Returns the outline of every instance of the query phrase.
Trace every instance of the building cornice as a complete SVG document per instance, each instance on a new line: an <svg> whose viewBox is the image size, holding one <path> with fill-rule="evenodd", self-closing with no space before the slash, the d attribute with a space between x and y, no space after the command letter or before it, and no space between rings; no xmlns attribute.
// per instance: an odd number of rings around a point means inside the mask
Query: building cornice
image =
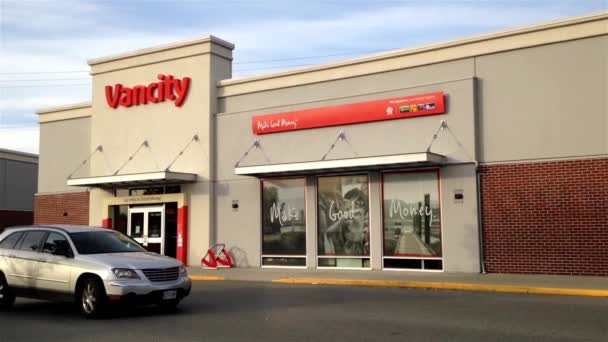
<svg viewBox="0 0 608 342"><path fill-rule="evenodd" d="M0 159L4 159L23 162L38 164L39 155L25 152L6 149L0 148Z"/></svg>
<svg viewBox="0 0 608 342"><path fill-rule="evenodd" d="M608 34L608 12L601 12L592 14L547 22L542 24L484 34L461 39L447 41L414 48L405 48L339 62L328 63L282 72L249 77L225 80L218 82L219 90L219 97L225 97L248 93L354 77L363 75L444 62L518 49L598 36Z"/></svg>
<svg viewBox="0 0 608 342"><path fill-rule="evenodd" d="M46 108L37 110L36 113L39 117L39 123L43 123L64 120L80 118L85 117L90 117L92 114L92 102L82 102L78 103L60 106Z"/></svg>
<svg viewBox="0 0 608 342"><path fill-rule="evenodd" d="M205 37L187 40L166 44L156 46L133 51L96 58L87 60L87 63L91 66L139 56L145 55L192 46L195 45L209 43L214 43L232 51L235 48L234 44L214 36L210 35Z"/></svg>

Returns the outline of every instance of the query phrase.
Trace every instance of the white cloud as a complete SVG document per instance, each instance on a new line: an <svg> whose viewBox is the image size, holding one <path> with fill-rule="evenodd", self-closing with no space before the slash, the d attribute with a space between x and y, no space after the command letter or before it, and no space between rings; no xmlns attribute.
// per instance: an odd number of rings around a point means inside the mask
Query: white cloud
<svg viewBox="0 0 608 342"><path fill-rule="evenodd" d="M46 31L50 30L54 31L67 30L86 26L89 22L88 17L99 13L103 8L99 3L95 3L90 1L64 0L60 1L19 1L3 0L1 18L3 25L21 30L34 31Z"/></svg>
<svg viewBox="0 0 608 342"><path fill-rule="evenodd" d="M428 3L410 3L405 5L385 7L378 7L372 10L342 12L331 18L290 20L275 19L253 22L246 26L219 28L218 33L225 38L237 43L237 49L271 49L280 50L288 47L297 50L306 50L316 46L361 47L377 44L379 39L383 44L392 41L392 47L409 46L408 42L394 38L410 37L415 38L423 33L443 32L449 34L450 30L461 28L474 28L478 31L492 30L498 27L509 27L533 23L557 17L564 12L564 7L558 5L534 8L519 6L481 6L476 2L460 3L451 3L441 2L436 4Z"/></svg>
<svg viewBox="0 0 608 342"><path fill-rule="evenodd" d="M6 127L0 128L0 148L2 148L37 154L39 150L39 128L37 127Z"/></svg>
<svg viewBox="0 0 608 342"><path fill-rule="evenodd" d="M16 98L0 98L0 113L12 111L32 111L32 114L37 109L68 104L74 102L74 97L66 96L40 96L36 94L32 96Z"/></svg>
<svg viewBox="0 0 608 342"><path fill-rule="evenodd" d="M235 14L234 5L224 7L225 13L215 13L227 19L210 26L205 26L211 12L216 12L212 5L200 8L193 6L185 12L188 18L166 15L161 25L151 20L149 25L135 25L129 20L143 22L149 17L138 5L127 7L131 11L120 8L121 3L105 1L15 1L1 0L3 5L0 15L0 73L71 70L88 70L87 59L103 56L190 38L197 32L216 35L236 44L236 62L252 60L331 54L342 51L405 47L452 37L533 23L586 11L576 1L541 2L507 2L441 1L436 3L423 1L391 2L361 8L355 3L340 12L339 6L327 7L317 4L316 13L329 8L336 13L332 16L310 17L291 15L290 19L270 15L268 8L251 9L245 20ZM32 118L35 110L44 107L90 100L90 87L56 87L6 88L5 85L49 84L49 82L0 82L0 128L9 124L21 124L14 117L22 117L24 124L33 125L36 120ZM63 78L83 79L74 81L50 82L51 84L88 83L90 76L85 73L39 75L1 75L0 80ZM255 67L316 63L318 59L280 63L270 63L245 66L235 65L235 70ZM235 73L235 75L261 73L280 69L262 69ZM28 141L30 132L16 130L15 134ZM163 4L155 3L154 10L162 8ZM8 130L3 129L0 134L6 136Z"/></svg>

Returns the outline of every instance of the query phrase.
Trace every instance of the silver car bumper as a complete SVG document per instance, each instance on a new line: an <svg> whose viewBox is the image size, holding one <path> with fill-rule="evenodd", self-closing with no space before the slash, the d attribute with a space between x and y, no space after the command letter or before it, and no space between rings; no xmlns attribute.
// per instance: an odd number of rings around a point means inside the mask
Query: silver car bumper
<svg viewBox="0 0 608 342"><path fill-rule="evenodd" d="M192 285L192 281L187 277L181 277L175 281L165 282L151 282L146 279L124 281L110 280L104 281L106 293L111 299L117 299L111 297L136 296L145 296L160 292L167 290L178 290L182 298L188 295Z"/></svg>

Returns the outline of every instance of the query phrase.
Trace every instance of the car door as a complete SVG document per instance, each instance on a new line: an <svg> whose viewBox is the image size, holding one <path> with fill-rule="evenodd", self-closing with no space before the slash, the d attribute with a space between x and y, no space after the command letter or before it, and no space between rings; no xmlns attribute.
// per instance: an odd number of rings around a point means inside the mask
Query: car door
<svg viewBox="0 0 608 342"><path fill-rule="evenodd" d="M25 233L17 247L12 251L11 256L13 263L11 274L13 280L13 284L8 283L13 286L29 289L34 289L36 285L36 279L40 264L39 260L40 256L39 252L42 241L46 236L47 232L43 230L28 230Z"/></svg>
<svg viewBox="0 0 608 342"><path fill-rule="evenodd" d="M60 232L50 231L41 247L41 252L39 258L39 267L36 278L36 289L51 292L70 292L70 278L71 266L73 259L70 255L73 255L70 245L66 236Z"/></svg>
<svg viewBox="0 0 608 342"><path fill-rule="evenodd" d="M2 271L5 276L9 286L15 283L15 279L14 275L17 271L16 267L17 268L14 257L14 249L19 243L24 234L22 231L18 231L10 234L0 241L0 271Z"/></svg>

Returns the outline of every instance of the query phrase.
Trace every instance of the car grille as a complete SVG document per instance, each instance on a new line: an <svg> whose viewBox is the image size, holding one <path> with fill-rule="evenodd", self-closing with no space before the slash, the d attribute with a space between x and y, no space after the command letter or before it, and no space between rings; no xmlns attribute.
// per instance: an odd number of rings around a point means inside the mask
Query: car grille
<svg viewBox="0 0 608 342"><path fill-rule="evenodd" d="M157 282L174 281L178 279L179 275L179 266L174 268L158 269L143 269L142 271L147 278L152 282Z"/></svg>

